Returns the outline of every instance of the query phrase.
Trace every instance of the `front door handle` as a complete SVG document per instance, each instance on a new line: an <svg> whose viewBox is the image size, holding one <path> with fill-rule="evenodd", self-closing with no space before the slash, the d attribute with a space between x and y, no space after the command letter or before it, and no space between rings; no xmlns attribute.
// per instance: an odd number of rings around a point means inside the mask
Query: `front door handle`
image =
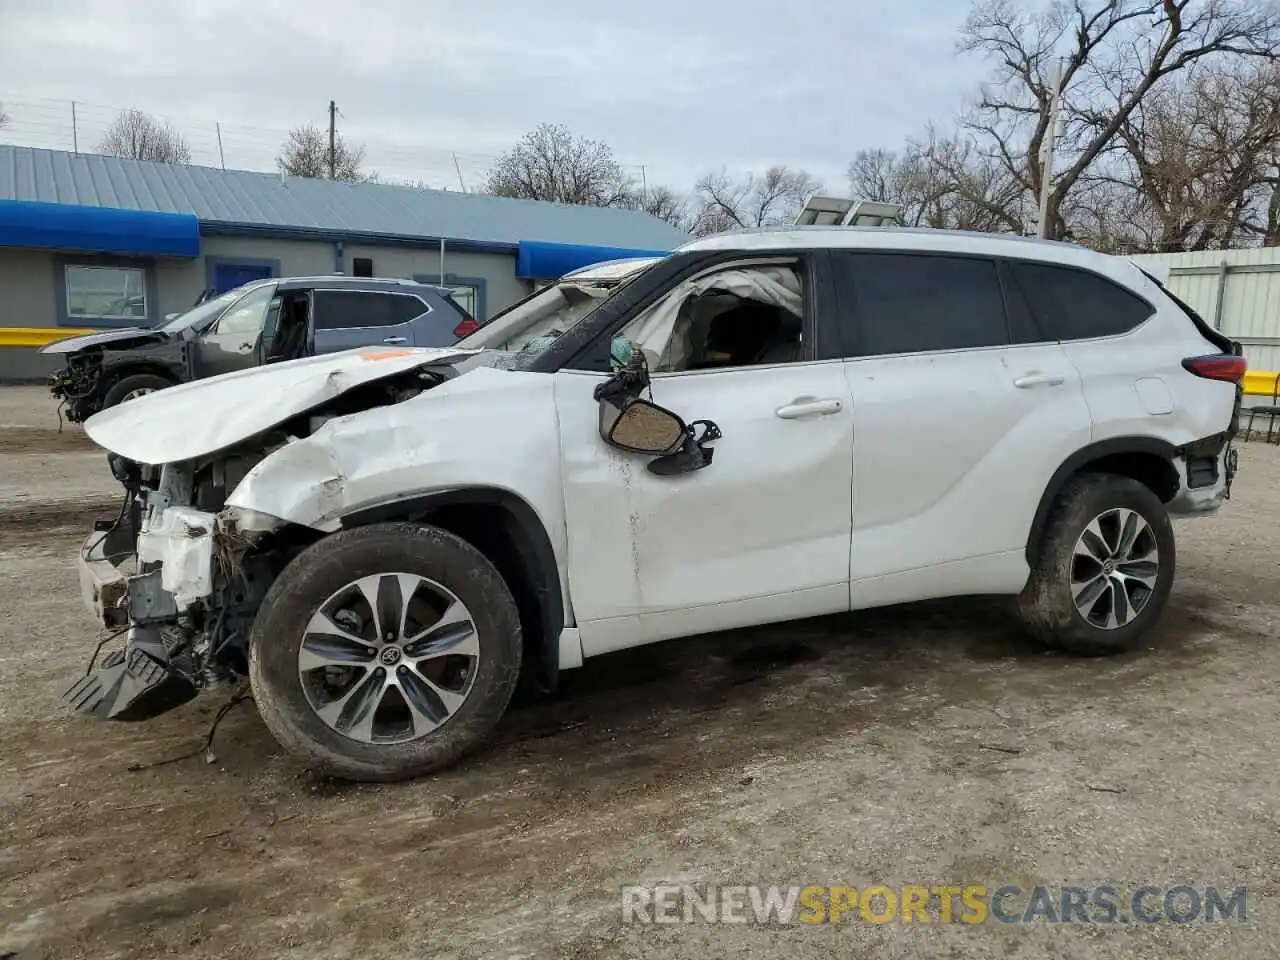
<svg viewBox="0 0 1280 960"><path fill-rule="evenodd" d="M406 342L406 338L402 336L385 337L382 342L389 344L397 344Z"/></svg>
<svg viewBox="0 0 1280 960"><path fill-rule="evenodd" d="M797 419L810 416L825 416L838 413L844 408L841 400L834 398L828 398L820 399L806 396L797 398L790 403L777 408L775 412L780 419Z"/></svg>
<svg viewBox="0 0 1280 960"><path fill-rule="evenodd" d="M1013 382L1016 388L1027 389L1039 386L1059 386L1065 382L1065 378L1061 376L1041 373L1037 370L1016 378Z"/></svg>

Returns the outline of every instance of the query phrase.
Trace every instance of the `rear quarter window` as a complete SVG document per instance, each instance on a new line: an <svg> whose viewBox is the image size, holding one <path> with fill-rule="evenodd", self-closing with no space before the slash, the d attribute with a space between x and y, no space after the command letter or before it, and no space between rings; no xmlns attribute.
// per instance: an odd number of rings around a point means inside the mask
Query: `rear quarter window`
<svg viewBox="0 0 1280 960"><path fill-rule="evenodd" d="M1149 302L1108 279L1088 271L1045 264L1015 262L1010 264L1010 271L1041 331L1049 340L1077 340L1121 335L1135 329L1155 313L1155 309Z"/></svg>

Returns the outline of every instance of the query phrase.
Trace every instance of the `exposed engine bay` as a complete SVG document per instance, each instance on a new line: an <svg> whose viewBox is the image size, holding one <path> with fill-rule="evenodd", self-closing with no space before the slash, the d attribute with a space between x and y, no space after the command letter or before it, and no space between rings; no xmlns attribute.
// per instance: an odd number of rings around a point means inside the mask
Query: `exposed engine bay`
<svg viewBox="0 0 1280 960"><path fill-rule="evenodd" d="M101 521L82 549L81 582L86 601L100 612L103 624L129 636L125 647L106 656L64 695L74 710L103 719L145 721L192 699L205 688L238 683L247 673L249 627L269 587L291 558L324 534L259 514L225 507L228 496L257 464L278 448L310 435L332 419L406 401L446 380L454 371L418 368L354 387L324 404L210 456L155 467L109 453L109 466L126 491L120 514L112 521Z"/></svg>

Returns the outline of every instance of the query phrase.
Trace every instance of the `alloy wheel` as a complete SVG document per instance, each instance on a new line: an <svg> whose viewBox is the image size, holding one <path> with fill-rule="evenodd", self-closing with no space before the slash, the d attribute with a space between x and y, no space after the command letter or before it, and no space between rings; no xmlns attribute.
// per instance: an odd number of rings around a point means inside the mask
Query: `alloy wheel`
<svg viewBox="0 0 1280 960"><path fill-rule="evenodd" d="M298 673L311 709L326 725L345 737L367 744L401 743L425 737L441 727L462 707L474 683L481 652L471 612L451 591L431 579L408 573L387 573L361 578L332 593L307 623L298 654Z"/></svg>
<svg viewBox="0 0 1280 960"><path fill-rule="evenodd" d="M1076 610L1085 621L1099 629L1114 630L1130 624L1141 612L1154 593L1160 571L1158 542L1153 528L1139 512L1125 508L1116 508L1101 513L1090 522L1078 538L1073 551L1071 569L1071 593Z"/></svg>

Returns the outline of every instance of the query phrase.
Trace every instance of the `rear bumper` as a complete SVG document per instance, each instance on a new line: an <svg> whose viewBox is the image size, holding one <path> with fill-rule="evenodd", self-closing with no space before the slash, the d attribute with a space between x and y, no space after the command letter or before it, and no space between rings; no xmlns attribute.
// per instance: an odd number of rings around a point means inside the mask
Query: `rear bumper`
<svg viewBox="0 0 1280 960"><path fill-rule="evenodd" d="M1206 478L1200 466L1192 469L1186 456L1177 457L1172 461L1179 477L1179 491L1167 506L1169 513L1175 516L1197 516L1217 511L1230 496L1230 487L1238 468L1238 453L1230 441L1215 456L1211 482L1205 483Z"/></svg>

